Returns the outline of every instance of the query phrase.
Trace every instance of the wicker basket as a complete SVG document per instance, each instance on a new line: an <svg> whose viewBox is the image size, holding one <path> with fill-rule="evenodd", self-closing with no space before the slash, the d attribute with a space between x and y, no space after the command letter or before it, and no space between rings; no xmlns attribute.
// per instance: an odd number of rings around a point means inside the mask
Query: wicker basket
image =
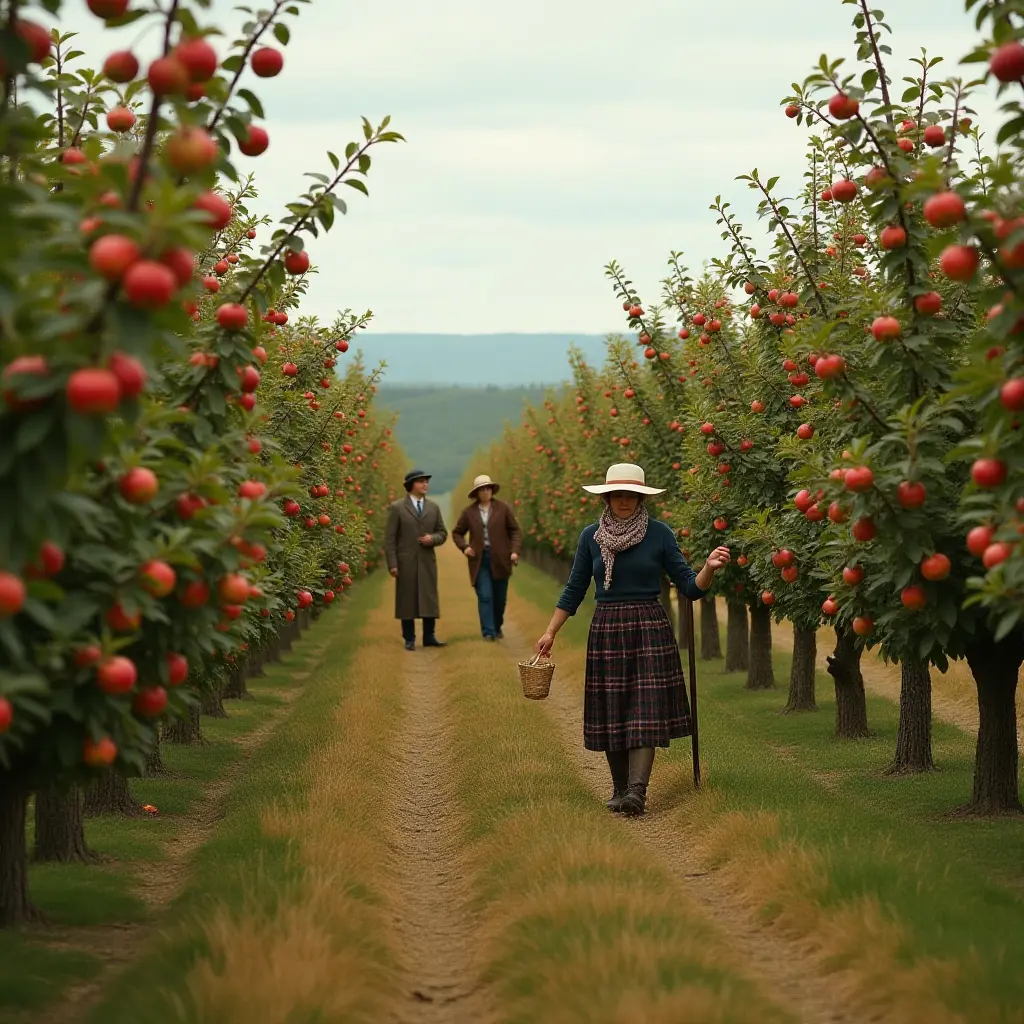
<svg viewBox="0 0 1024 1024"><path fill-rule="evenodd" d="M518 662L519 674L524 696L529 699L536 700L543 700L549 695L551 682L555 667L554 663L537 655L530 662Z"/></svg>

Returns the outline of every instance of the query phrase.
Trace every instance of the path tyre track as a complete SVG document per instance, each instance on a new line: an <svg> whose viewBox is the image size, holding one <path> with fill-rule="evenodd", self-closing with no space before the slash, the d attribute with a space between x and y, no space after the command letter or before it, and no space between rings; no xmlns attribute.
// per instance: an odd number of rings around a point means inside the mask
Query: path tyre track
<svg viewBox="0 0 1024 1024"><path fill-rule="evenodd" d="M403 977L402 997L390 1019L397 1024L484 1024L492 1019L480 981L480 966L475 955L477 930L471 904L472 895L462 854L463 822L458 806L456 782L451 757L451 728L442 685L444 658L436 651L418 650L409 654L405 678L406 721L391 769L391 796L388 820L392 829L391 846L397 887L392 901L396 911L393 924Z"/></svg>
<svg viewBox="0 0 1024 1024"><path fill-rule="evenodd" d="M680 829L677 817L671 813L680 804L665 792L666 778L672 772L662 763L656 763L647 814L639 819L615 818L631 832L669 873L676 883L721 931L737 955L737 962L803 1024L876 1024L886 1017L866 1015L839 1005L839 996L834 982L822 974L810 948L785 937L760 923L716 871L707 869L689 847L686 833ZM602 804L611 790L604 755L585 750L582 741L582 697L556 678L545 706L558 725L564 743L581 775ZM510 646L523 658L531 647L513 621L504 627ZM693 784L676 772L675 787Z"/></svg>

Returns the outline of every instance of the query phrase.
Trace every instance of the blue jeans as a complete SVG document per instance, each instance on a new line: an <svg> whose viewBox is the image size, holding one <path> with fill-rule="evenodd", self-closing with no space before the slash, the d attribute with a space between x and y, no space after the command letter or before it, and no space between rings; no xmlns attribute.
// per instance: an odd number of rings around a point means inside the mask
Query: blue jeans
<svg viewBox="0 0 1024 1024"><path fill-rule="evenodd" d="M490 551L485 549L483 553L475 584L478 601L478 607L481 629L484 637L494 637L501 632L507 600L508 579L496 580L491 573Z"/></svg>

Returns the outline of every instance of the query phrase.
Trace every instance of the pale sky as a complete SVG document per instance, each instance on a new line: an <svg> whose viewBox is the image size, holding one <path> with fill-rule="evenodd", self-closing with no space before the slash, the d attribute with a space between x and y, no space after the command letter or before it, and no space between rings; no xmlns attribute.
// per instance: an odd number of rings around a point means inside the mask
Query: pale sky
<svg viewBox="0 0 1024 1024"><path fill-rule="evenodd" d="M708 206L717 193L729 198L754 235L754 197L734 177L755 167L799 188L806 131L785 118L777 101L809 73L821 53L853 59L853 8L834 0L518 0L510 4L471 0L315 0L294 20L283 73L272 80L244 79L264 101L271 147L260 158L238 158L239 168L256 170L261 212L276 213L305 183L304 170L331 171L324 153L358 136L361 114L376 122L388 113L408 143L379 148L369 179L369 200L345 188L350 214L308 248L319 271L303 309L329 320L338 308L373 309L379 331L475 333L533 331L597 333L625 326L602 269L608 259L619 259L647 302L656 297L669 249L682 249L691 270L726 250ZM897 78L922 46L947 59L935 72L949 77L978 38L961 0L887 0ZM102 56L138 33L138 27L105 33L81 0L66 0L62 25L82 29L85 48ZM232 3L214 0L224 23L236 23ZM991 124L991 88L975 106ZM151 35L137 49L141 56L157 42Z"/></svg>

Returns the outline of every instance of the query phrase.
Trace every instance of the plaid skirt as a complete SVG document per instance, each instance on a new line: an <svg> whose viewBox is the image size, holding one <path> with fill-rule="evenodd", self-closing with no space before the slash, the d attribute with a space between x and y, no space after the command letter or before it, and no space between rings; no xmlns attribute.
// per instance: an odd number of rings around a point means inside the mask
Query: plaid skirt
<svg viewBox="0 0 1024 1024"><path fill-rule="evenodd" d="M671 739L690 735L691 719L680 655L668 615L659 600L598 603L589 634L587 651L584 714L584 742L587 749L599 751L616 751L639 747L668 747Z"/></svg>

